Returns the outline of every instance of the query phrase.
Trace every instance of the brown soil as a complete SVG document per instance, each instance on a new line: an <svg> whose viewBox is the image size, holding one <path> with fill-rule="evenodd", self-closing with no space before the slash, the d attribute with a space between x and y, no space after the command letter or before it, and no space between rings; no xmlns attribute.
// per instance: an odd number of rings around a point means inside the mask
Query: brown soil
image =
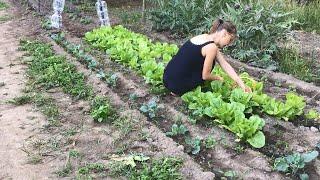
<svg viewBox="0 0 320 180"><path fill-rule="evenodd" d="M58 171L65 169L70 162L71 168L71 172L67 176L77 176L77 170L81 167L89 163L96 163L98 162L106 164L110 163L110 156L123 148L123 153L127 154L136 153L142 153L152 158L156 158L172 156L184 159L184 162L181 171L185 179L206 179L210 180L214 178L214 174L210 172L203 172L200 166L191 159L188 155L183 152L183 147L177 144L151 123L147 122L146 118L136 110L131 110L126 103L122 102L120 97L113 93L107 86L96 79L94 74L83 68L78 64L79 70L84 72L88 78L88 84L93 85L96 95L104 96L108 97L122 116L126 116L133 123L133 131L126 135L119 129L112 125L100 124L94 123L89 113L90 106L88 101L77 100L64 93L58 88L49 90L45 92L40 92L52 98L58 107L60 113L59 126L49 126L46 118L40 113L36 111L35 107L29 104L21 106L14 106L4 102L18 96L23 95L23 90L27 81L25 75L26 65L20 63L23 52L17 51L20 37L36 37L42 39L48 40L45 34L40 34L38 19L30 14L26 13L24 18L12 8L8 13L15 14L16 19L0 25L2 32L0 36L0 41L4 43L0 45L0 72L2 84L0 88L1 97L0 112L0 139L2 143L0 147L0 165L1 169L0 174L0 179L56 179ZM102 174L92 174L92 178L98 178L113 179L107 176L108 168ZM79 157L70 157L69 152L72 150L80 153ZM57 46L54 46L58 53L65 53L62 49ZM146 134L146 139L140 135Z"/></svg>
<svg viewBox="0 0 320 180"><path fill-rule="evenodd" d="M293 33L293 37L297 46L298 46L302 55L309 58L310 59L312 59L318 62L319 65L320 63L320 35L318 34L308 32L298 31L294 31Z"/></svg>
<svg viewBox="0 0 320 180"><path fill-rule="evenodd" d="M41 113L33 111L33 106L27 105L16 107L5 102L15 97L21 95L24 88L26 79L25 79L24 74L26 67L25 65L21 64L20 58L22 57L22 53L17 50L19 43L19 38L31 34L23 30L26 29L25 24L21 23L22 19L20 15L16 11L16 9L12 7L8 9L0 12L0 17L6 14L15 17L7 22L0 24L1 33L0 34L0 73L2 86L0 88L0 139L1 143L0 148L0 179L38 179L44 177L51 177L50 172L53 166L51 163L45 163L41 165L33 165L27 162L31 159L22 151L28 138L32 137L40 133L42 127L45 123L45 118Z"/></svg>
<svg viewBox="0 0 320 180"><path fill-rule="evenodd" d="M142 141L132 141L137 134L130 134L128 142L129 147L127 147L131 153L135 151L136 148L142 153L147 155L156 157L169 156L182 157L185 161L182 170L181 170L186 179L213 179L214 174L209 172L201 172L200 166L194 162L189 156L183 153L183 147L180 146L172 141L172 139L165 136L163 132L151 123L147 121L146 117L145 117L135 110L128 110L123 112L123 114L130 115L132 120L133 119L139 120L139 126L144 131L148 133L150 139L146 142ZM88 83L92 84L97 94L104 95L108 97L113 105L119 109L130 109L127 103L123 102L120 97L109 89L106 84L103 83L98 79L95 76L90 70L85 69L80 63L73 61L72 63L76 64L79 71L84 73L88 78ZM72 57L65 53L63 49L54 44L54 48L56 52L60 54L67 55L68 59L72 59ZM157 150L153 152L151 149L153 148ZM122 143L127 142L124 138ZM93 149L90 146L86 148Z"/></svg>
<svg viewBox="0 0 320 180"><path fill-rule="evenodd" d="M244 153L237 156L231 147L234 147L233 136L227 132L227 133L219 128L213 128L213 134L216 138L221 137L221 133L226 134L227 140L231 144L229 148L222 147L219 144L218 148L212 151L204 151L198 156L194 157L194 159L207 169L213 171L217 168L222 169L230 169L230 168L239 172L245 172L240 174L247 178L274 179L279 179L283 176L276 173L271 173L271 168L269 164L269 159L265 157L260 153L247 147ZM292 125L292 123L281 122L280 127L274 118L265 117L271 122L268 122L265 131L269 141L266 150L261 150L262 153L268 156L277 156L292 150L303 152L303 151L312 149L313 145L319 140L319 132L303 127L298 128ZM129 94L133 92L139 94L142 99L137 102L136 107L149 100L151 97L147 91L150 87L143 85L142 86L143 80L136 75L130 73L126 74L121 74L121 70L117 70L120 78L121 83L116 89L112 90L118 94L113 93L104 86L94 80L92 83L101 90L103 94L111 94L111 97L117 97L116 103L123 101L127 103ZM187 122L187 117L180 112L175 110L175 103L172 103L165 102L164 107L169 107L162 111L163 117L157 120L162 120L157 124L163 131L167 131L170 129L173 117L178 115L183 116L183 122L187 124L189 129L193 137L205 137L210 133L210 129L207 129L198 125L194 127ZM273 83L266 89L271 89L269 93L281 97L281 94L287 91L288 86L292 83L298 86L296 89L310 99L310 107L318 107L315 105L319 104L318 91L317 87L308 84L308 88L302 87L306 85L294 79L288 82L289 76L286 80L281 79L284 75L280 74L274 77L275 81L282 80L284 83L284 87L279 88L284 90L279 94L272 89ZM72 29L72 34L78 36L82 36L84 32L79 24L69 22L66 26L67 31L68 30ZM289 145L290 150L286 149L282 150L277 147L273 147L273 144L281 141L290 142ZM319 170L315 169L316 172L311 172L311 178L315 178L319 177ZM283 134L278 137L273 136L277 131L281 131ZM252 74L259 73L262 71L259 69L252 70ZM165 95L165 99L173 99L176 103L180 101ZM213 165L207 165L210 159L214 161ZM184 145L182 140L174 139L175 141ZM316 161L314 167L319 166L319 161ZM183 150L183 146L179 146L175 148ZM89 134L84 134L85 135L80 137L84 139ZM272 78L273 74L272 73L270 82L273 82ZM159 129L159 134L163 135ZM90 72L85 73L89 76ZM117 65L113 65L112 67L117 67ZM160 140L158 144L164 141ZM193 162L192 160L188 160L188 162ZM81 69L82 72L87 70ZM77 64L78 68L81 64ZM90 141L86 141L85 145ZM244 67L249 69L251 67ZM281 152L274 152L278 150ZM267 154L269 150L271 153ZM187 169L191 167L188 165Z"/></svg>
<svg viewBox="0 0 320 180"><path fill-rule="evenodd" d="M277 152L276 151L280 147L275 147L271 144L267 147L271 148L270 150L271 154L268 154L268 152L264 150L260 151L271 157L277 157L291 151L297 151L297 150L301 152L307 150L312 149L314 145L314 143L318 141L319 139L317 134L314 134L318 132L311 132L311 130L306 130L305 128L306 133L302 132L302 139L297 138L296 133L300 131L298 128L292 127L292 123L285 123L286 129L294 128L294 132L287 132L286 131L285 136L283 136L278 139L276 138L274 142L282 142L280 141L290 142L294 137L298 139L296 143L294 143L290 144L289 149L284 149L283 151ZM128 90L133 88L126 88L122 86L121 85L120 89L125 89L125 93L118 89L117 88L117 92L122 95L120 96L123 97L128 97L131 93L135 92L133 91L128 91ZM164 119L163 123L164 124L160 123L160 127L164 129L166 131L170 130L171 125L167 124L172 120L168 121L165 121ZM129 86L136 87L135 90L137 90L136 88L141 86L141 80L138 81L139 86L137 85L133 85L127 82L131 80L125 80L121 79L120 81L124 81L123 84ZM271 118L271 123L267 124L268 125L266 129L267 132L272 132L272 122L278 121ZM133 79L137 79L137 75L130 75L126 77L132 80ZM177 114L174 113L172 114L168 114L168 110L164 110L164 111L166 115L167 113L169 118ZM200 135L197 133L201 132L201 128L199 132L195 127L190 128L192 129L196 132L195 136ZM311 143L307 145L306 146L305 142L306 138L311 140L312 141L306 141ZM224 168L222 164L216 164L217 166L216 167ZM271 141L273 137L274 138L271 133L268 137ZM151 97L147 97L144 101L145 103ZM315 136L309 136L308 134L310 132ZM251 157L246 154L242 156L245 157ZM248 162L242 159L244 158L239 158L243 162ZM116 65L112 65L108 64L108 66L110 66L115 67ZM168 107L168 103L163 106ZM122 69L124 68L118 67L118 69ZM283 93L287 92L287 90L286 89ZM226 162L225 158L222 161ZM97 54L96 54L96 56L102 56ZM256 167L262 167L258 165L257 165ZM180 142L178 139L179 143L183 143L184 142ZM104 57L102 61L105 61ZM145 87L146 90L149 87ZM126 100L129 98L123 98ZM250 175L246 176L250 178ZM300 134L299 138L301 135L301 133L297 133ZM240 167L236 167L235 169L239 168ZM143 101L139 103L141 104ZM204 161L205 163L208 161ZM172 98L168 98L171 99L172 101ZM207 151L206 154L208 154ZM274 93L277 94L279 93ZM173 105L175 104L170 104ZM261 160L260 163L262 162ZM317 176L319 175L314 175Z"/></svg>
<svg viewBox="0 0 320 180"><path fill-rule="evenodd" d="M159 107L164 107L156 119L148 119L151 121L155 122L159 128L166 132L171 130L171 126L175 120L179 117L189 130L190 134L193 138L198 137L203 139L211 135L216 139L219 140L224 136L226 144L230 148L226 148L221 144L217 145L215 149L211 150L206 150L202 152L197 156L193 156L196 161L202 164L202 166L211 171L216 172L220 169L223 170L234 170L242 176L246 178L250 178L255 177L259 179L278 178L282 177L277 173L270 173L271 168L268 164L268 160L263 155L249 149L242 154L237 156L232 147L235 147L234 138L231 134L219 128L215 127L205 128L192 125L189 123L186 116L172 108L173 104L167 103L169 104L159 104ZM114 89L124 101L128 101L132 106L139 107L144 103L148 102L152 97L148 91L148 87L143 84L143 80L133 73L124 75L120 71L116 71L119 78L119 85ZM105 59L105 57L100 60L107 63L105 67L106 72L113 72L120 67ZM128 100L129 94L140 94L139 99L135 102ZM186 146L184 139L178 139L174 138L175 141ZM208 160L213 161L211 165L208 166ZM170 98L175 101L179 98ZM76 37L72 41L78 41ZM249 161L244 159L252 159ZM137 79L140 79L137 83Z"/></svg>

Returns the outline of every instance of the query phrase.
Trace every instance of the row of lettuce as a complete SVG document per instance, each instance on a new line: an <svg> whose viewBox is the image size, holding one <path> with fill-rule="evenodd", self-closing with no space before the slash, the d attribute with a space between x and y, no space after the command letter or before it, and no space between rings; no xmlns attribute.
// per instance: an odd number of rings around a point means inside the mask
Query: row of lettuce
<svg viewBox="0 0 320 180"><path fill-rule="evenodd" d="M303 97L301 97L292 92L286 94L286 101L283 102L267 95L262 92L264 83L256 81L245 72L240 75L246 85L252 88L253 93L245 93L240 89L236 87L234 83L220 67L216 67L213 73L223 76L224 82L214 81L183 95L182 99L188 104L188 108L192 111L194 115L203 116L208 116L223 127L236 134L239 140L247 141L251 145L256 148L262 148L265 144L265 137L262 130L266 122L257 115L262 112L285 120L290 120L303 113L306 104ZM162 77L166 63L177 53L178 49L177 45L165 43L153 42L146 36L132 32L121 26L103 27L86 33L85 38L93 47L106 51L112 60L116 61L136 71L143 76L146 82L156 87L163 86L162 81Z"/></svg>

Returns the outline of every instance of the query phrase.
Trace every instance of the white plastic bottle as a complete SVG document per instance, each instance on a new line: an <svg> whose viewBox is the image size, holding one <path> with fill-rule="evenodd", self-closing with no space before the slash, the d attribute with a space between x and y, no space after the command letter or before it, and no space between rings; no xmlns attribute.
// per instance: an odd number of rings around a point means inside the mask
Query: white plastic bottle
<svg viewBox="0 0 320 180"><path fill-rule="evenodd" d="M60 13L57 12L55 13L51 16L51 27L58 29L60 29L62 26L62 18Z"/></svg>
<svg viewBox="0 0 320 180"><path fill-rule="evenodd" d="M66 0L54 0L53 3L53 7L54 13L51 17L51 27L59 29L62 27L62 17L61 15L64 9L65 1Z"/></svg>
<svg viewBox="0 0 320 180"><path fill-rule="evenodd" d="M101 26L110 26L110 23L108 14L107 5L105 1L99 0L96 3L96 8L97 12L100 22Z"/></svg>
<svg viewBox="0 0 320 180"><path fill-rule="evenodd" d="M62 12L64 10L65 0L54 0L53 3L53 7L54 11L57 11Z"/></svg>

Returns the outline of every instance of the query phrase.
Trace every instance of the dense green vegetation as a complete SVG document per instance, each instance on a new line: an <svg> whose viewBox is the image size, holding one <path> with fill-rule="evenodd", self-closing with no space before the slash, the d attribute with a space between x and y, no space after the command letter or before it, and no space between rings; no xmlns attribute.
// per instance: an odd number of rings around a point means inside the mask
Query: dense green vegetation
<svg viewBox="0 0 320 180"><path fill-rule="evenodd" d="M239 38L234 45L225 48L227 54L234 58L247 63L250 65L290 74L304 81L318 83L320 78L320 72L316 70L318 67L308 59L300 57L295 50L288 48L281 48L278 42L286 42L287 35L293 29L301 29L319 32L320 26L320 0L315 0L305 4L299 4L294 1L288 0L284 1L274 0L261 0L255 1L239 0L233 1L229 0L211 1L200 0L198 1L182 1L158 0L154 2L154 9L150 10L150 19L153 24L153 28L159 31L169 31L173 34L177 34L182 37L195 35L202 33L207 33L210 29L214 20L218 17L234 22L238 30Z"/></svg>

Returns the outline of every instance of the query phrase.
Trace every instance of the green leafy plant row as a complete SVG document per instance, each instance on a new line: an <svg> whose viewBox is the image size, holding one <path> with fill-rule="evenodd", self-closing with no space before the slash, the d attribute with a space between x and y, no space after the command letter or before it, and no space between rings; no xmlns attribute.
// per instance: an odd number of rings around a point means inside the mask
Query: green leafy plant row
<svg viewBox="0 0 320 180"><path fill-rule="evenodd" d="M37 86L46 88L47 89L57 87L61 87L65 93L71 94L73 97L86 99L91 97L93 93L92 91L92 87L87 86L85 82L85 78L82 73L78 73L75 66L67 62L65 57L55 55L50 45L36 41L21 41L21 50L28 52L26 53L32 57L28 61L29 66L28 73L30 76L35 78L34 81Z"/></svg>
<svg viewBox="0 0 320 180"><path fill-rule="evenodd" d="M202 116L205 115L216 119L215 121L219 123L225 128L236 134L240 140L244 140L248 142L253 146L258 148L264 146L265 142L265 138L261 130L262 130L265 123L262 119L255 115L251 116L248 120L246 114L251 114L257 109L265 113L287 120L291 119L298 115L302 114L305 106L305 103L303 98L293 93L286 94L287 101L283 102L262 93L263 86L263 82L257 82L246 73L242 73L241 76L247 86L252 87L253 93L245 93L241 90L236 88L235 83L218 67L214 69L214 73L220 75L225 79L224 82L214 81L208 84L202 90L200 87L193 91L185 94L182 98L188 104L189 109L193 110L193 114ZM163 44L159 43L153 43L146 36L131 32L120 25L115 27L105 27L86 33L86 40L95 47L107 51L110 55L112 60L119 62L127 66L143 75L147 82L155 86L162 86L162 78L164 66L178 50L176 45Z"/></svg>
<svg viewBox="0 0 320 180"><path fill-rule="evenodd" d="M111 59L130 67L130 68L139 72L145 78L146 82L155 86L159 86L162 85L162 77L165 65L172 57L176 53L178 49L177 45L164 43L154 43L144 35L138 34L130 31L121 26L117 26L113 28L109 27L105 27L91 31L93 32L86 33L85 39L89 42L95 47L106 51L111 57Z"/></svg>
<svg viewBox="0 0 320 180"><path fill-rule="evenodd" d="M253 93L245 93L241 90L236 88L232 79L220 68L215 68L213 73L221 76L224 78L224 82L212 81L209 88L211 92L215 92L221 94L223 100L230 102L237 102L243 104L245 107L245 113L251 113L255 110L259 110L267 114L286 120L286 121L294 119L297 116L303 114L303 111L306 105L304 98L292 92L287 93L285 102L280 101L274 98L263 93L263 83L256 81L245 72L239 75L245 83L248 86L252 89Z"/></svg>

